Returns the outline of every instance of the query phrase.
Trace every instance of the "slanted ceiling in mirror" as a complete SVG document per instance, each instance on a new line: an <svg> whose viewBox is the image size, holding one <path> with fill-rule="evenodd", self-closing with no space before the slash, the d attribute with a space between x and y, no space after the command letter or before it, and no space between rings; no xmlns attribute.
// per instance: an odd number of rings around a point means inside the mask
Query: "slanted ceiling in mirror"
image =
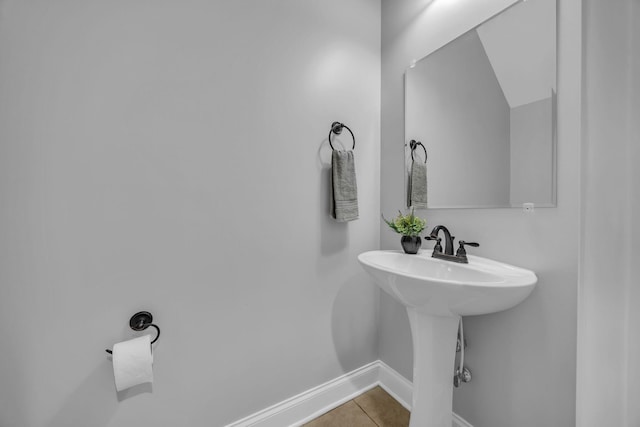
<svg viewBox="0 0 640 427"><path fill-rule="evenodd" d="M532 203L537 207L551 207L556 205L555 153L556 146L556 0L529 0L517 3L420 60L407 70L405 78L405 190L409 189L412 159L409 141L420 141L428 152L427 173L428 208L478 208L521 207L525 203ZM424 161L424 154L421 149L414 152L413 161Z"/></svg>

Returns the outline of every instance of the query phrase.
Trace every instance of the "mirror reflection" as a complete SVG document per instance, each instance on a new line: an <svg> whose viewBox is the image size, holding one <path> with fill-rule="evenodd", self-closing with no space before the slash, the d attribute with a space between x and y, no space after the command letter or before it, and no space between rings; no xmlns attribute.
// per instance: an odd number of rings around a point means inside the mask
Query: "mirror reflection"
<svg viewBox="0 0 640 427"><path fill-rule="evenodd" d="M407 204L410 205L412 159L410 140L420 141L428 153L426 198L428 208L522 207L523 203L534 203L535 207L555 206L556 26L556 0L528 0L514 5L420 60L405 73L405 151ZM413 155L414 162L425 161L421 146Z"/></svg>

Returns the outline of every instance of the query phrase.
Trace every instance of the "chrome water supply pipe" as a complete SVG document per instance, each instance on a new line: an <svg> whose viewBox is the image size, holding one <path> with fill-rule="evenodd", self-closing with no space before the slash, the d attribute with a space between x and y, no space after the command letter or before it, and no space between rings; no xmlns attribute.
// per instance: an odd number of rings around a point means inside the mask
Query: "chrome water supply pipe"
<svg viewBox="0 0 640 427"><path fill-rule="evenodd" d="M458 334L458 346L460 354L460 361L459 365L454 374L453 382L455 387L458 388L461 382L471 382L471 374L470 370L464 367L464 350L466 346L466 341L464 337L463 322L462 317L460 317L459 327Z"/></svg>

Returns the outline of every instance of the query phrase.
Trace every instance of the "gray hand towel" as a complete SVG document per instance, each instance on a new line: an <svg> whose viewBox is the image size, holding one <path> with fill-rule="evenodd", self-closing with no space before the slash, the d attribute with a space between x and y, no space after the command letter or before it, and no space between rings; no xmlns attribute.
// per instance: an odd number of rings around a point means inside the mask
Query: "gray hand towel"
<svg viewBox="0 0 640 427"><path fill-rule="evenodd" d="M410 198L409 206L418 209L427 209L427 168L426 163L412 161L411 173L409 178Z"/></svg>
<svg viewBox="0 0 640 427"><path fill-rule="evenodd" d="M333 196L332 217L340 222L344 222L358 219L359 214L358 210L357 191L354 156L353 151L343 151L333 150L332 157L332 188Z"/></svg>

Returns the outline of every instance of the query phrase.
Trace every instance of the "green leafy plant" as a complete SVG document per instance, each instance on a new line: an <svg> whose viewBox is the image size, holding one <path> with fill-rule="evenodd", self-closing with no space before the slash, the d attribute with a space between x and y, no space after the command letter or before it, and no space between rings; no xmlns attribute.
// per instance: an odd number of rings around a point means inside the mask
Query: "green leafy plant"
<svg viewBox="0 0 640 427"><path fill-rule="evenodd" d="M396 232L404 236L418 236L424 229L427 221L414 215L413 208L410 214L404 216L400 210L399 215L391 221L388 220L382 216L383 219L388 226Z"/></svg>

